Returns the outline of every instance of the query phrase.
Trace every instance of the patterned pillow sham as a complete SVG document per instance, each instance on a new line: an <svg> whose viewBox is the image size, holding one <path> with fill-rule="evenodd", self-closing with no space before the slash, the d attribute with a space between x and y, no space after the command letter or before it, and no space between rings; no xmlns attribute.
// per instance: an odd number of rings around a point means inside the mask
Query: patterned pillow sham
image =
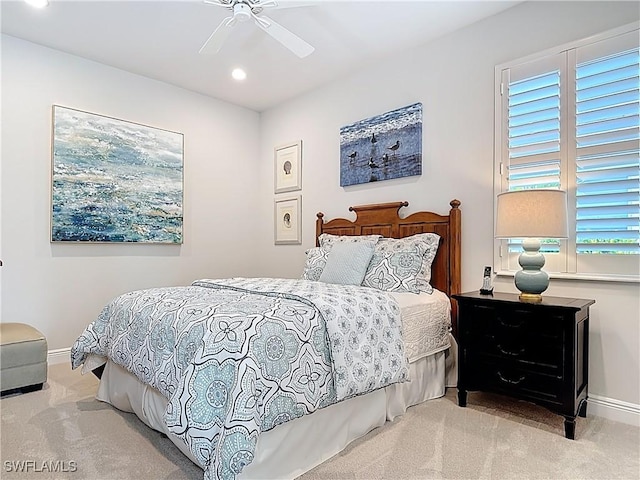
<svg viewBox="0 0 640 480"><path fill-rule="evenodd" d="M388 291L409 292L416 293L423 292L432 293L433 289L430 284L431 274L431 266L436 254L440 239L439 235L432 233L422 233L399 239L387 238L380 239L376 245L375 252L362 285Z"/></svg>
<svg viewBox="0 0 640 480"><path fill-rule="evenodd" d="M306 257L305 265L301 279L305 280L318 281L326 265L329 249L318 247L314 247L305 251Z"/></svg>
<svg viewBox="0 0 640 480"><path fill-rule="evenodd" d="M431 294L433 289L430 283L431 279L431 270L433 261L437 253L440 240L440 236L434 233L421 233L406 238L410 239L414 238L418 241L422 241L426 244L427 250L422 260L422 266L420 271L418 280L419 286L419 290Z"/></svg>
<svg viewBox="0 0 640 480"><path fill-rule="evenodd" d="M348 235L336 235L324 233L318 237L320 247L331 247L333 244L346 242L350 242L371 241L376 242L383 237L377 234L371 235L350 236Z"/></svg>
<svg viewBox="0 0 640 480"><path fill-rule="evenodd" d="M332 246L328 255L325 267L320 276L319 281L329 283L348 285L361 285L374 252L375 242L371 241L360 241L358 242L339 242Z"/></svg>
<svg viewBox="0 0 640 480"><path fill-rule="evenodd" d="M402 248L386 249L376 249L365 275L362 285L380 290L391 292L401 292L420 293L418 278L422 265L422 259L427 249L423 243L417 242L412 245L406 245Z"/></svg>

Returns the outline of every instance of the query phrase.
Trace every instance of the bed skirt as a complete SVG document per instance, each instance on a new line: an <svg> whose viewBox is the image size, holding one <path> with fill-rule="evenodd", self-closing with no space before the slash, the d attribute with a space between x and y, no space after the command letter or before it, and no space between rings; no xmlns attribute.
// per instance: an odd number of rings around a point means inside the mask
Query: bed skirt
<svg viewBox="0 0 640 480"><path fill-rule="evenodd" d="M455 361L456 345L452 337L452 348L418 360L410 364L410 382L392 385L368 394L348 399L278 426L261 434L258 441L253 462L245 468L239 478L244 479L292 479L310 470L343 450L348 444L377 427L405 413L408 407L443 396L447 386L454 386L457 380ZM96 398L124 411L134 413L148 426L167 435L180 451L197 464L188 448L181 440L168 430L164 421L164 414L168 401L157 390L142 383L135 376L109 360L104 369Z"/></svg>

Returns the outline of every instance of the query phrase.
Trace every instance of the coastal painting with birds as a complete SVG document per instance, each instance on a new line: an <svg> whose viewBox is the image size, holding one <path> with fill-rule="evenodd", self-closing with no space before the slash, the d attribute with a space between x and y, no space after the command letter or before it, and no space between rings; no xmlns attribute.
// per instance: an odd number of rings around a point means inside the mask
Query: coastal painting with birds
<svg viewBox="0 0 640 480"><path fill-rule="evenodd" d="M422 171L422 103L417 103L350 124L340 129L340 183L342 187L403 177L421 175Z"/></svg>

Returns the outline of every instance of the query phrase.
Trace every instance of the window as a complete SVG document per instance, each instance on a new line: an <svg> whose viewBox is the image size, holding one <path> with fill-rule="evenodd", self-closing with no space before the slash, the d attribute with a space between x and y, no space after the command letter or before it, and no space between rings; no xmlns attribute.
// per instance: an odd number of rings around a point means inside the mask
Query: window
<svg viewBox="0 0 640 480"><path fill-rule="evenodd" d="M586 277L638 280L640 272L640 95L639 32L637 25L498 67L496 67L496 194L503 191L536 188L558 188L568 191L569 240L543 240L547 271ZM518 270L517 257L521 249L517 240L509 240L497 245L496 270Z"/></svg>

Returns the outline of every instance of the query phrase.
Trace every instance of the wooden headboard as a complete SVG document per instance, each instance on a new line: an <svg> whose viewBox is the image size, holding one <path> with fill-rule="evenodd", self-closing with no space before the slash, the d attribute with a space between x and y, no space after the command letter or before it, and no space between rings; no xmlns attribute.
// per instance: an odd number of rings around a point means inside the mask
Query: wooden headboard
<svg viewBox="0 0 640 480"><path fill-rule="evenodd" d="M461 293L461 212L459 208L461 202L453 199L450 203L451 208L447 216L425 211L413 213L405 218L400 218L399 211L402 207L408 206L408 202L397 202L356 206L348 209L356 213L356 219L352 221L344 218L337 218L325 222L323 212L317 213L316 228L316 245L319 245L318 238L323 232L336 235L359 235L378 234L391 238L401 238L420 233L437 233L441 238L439 248L433 263L431 281L432 286L444 292L450 296L457 293ZM457 304L452 298L452 316L455 331L457 317Z"/></svg>

